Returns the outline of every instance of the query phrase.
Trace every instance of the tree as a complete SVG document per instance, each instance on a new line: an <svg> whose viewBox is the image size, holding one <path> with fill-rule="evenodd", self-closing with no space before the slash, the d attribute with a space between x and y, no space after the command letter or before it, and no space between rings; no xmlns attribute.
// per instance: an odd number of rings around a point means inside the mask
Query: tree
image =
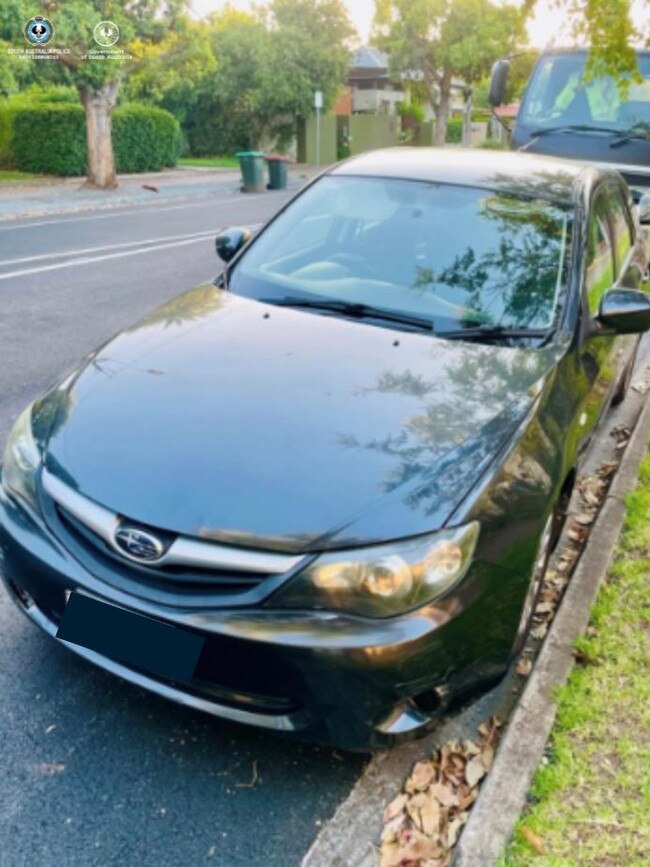
<svg viewBox="0 0 650 867"><path fill-rule="evenodd" d="M348 72L350 52L347 43L354 33L342 0L271 0L267 7L260 7L258 18L218 18L213 46L219 67L216 77L221 98L234 108L240 118L246 115L251 146L258 147L269 134L281 133L288 126L294 131L296 120L309 117L313 110L314 91L323 90L325 109L329 108L335 100Z"/></svg>
<svg viewBox="0 0 650 867"><path fill-rule="evenodd" d="M388 51L392 70L395 75L419 78L423 83L427 97L436 117L435 144L442 145L446 141L447 123L455 78L469 84L479 81L489 70L493 62L502 55L512 51L524 41L524 12L516 6L507 4L498 6L488 0L377 0L375 32L382 46Z"/></svg>
<svg viewBox="0 0 650 867"><path fill-rule="evenodd" d="M120 89L126 75L168 47L170 38L187 0L45 0L38 11L50 19L55 27L51 48L60 49L58 71L53 70L54 64L41 62L36 65L38 78L55 78L75 85L86 114L88 162L87 186L108 189L117 186L111 134L111 119ZM32 4L26 0L8 0L7 4L17 16L10 28L5 13L0 21L0 37L15 41L15 20L27 21L34 14ZM119 27L119 38L114 47L103 52L93 35L97 25L107 19Z"/></svg>
<svg viewBox="0 0 650 867"><path fill-rule="evenodd" d="M560 4L565 6L569 14L573 16L575 35L592 47L587 66L587 75L594 76L605 74L613 76L619 83L620 88L625 91L631 77L638 73L637 61L633 43L643 41L650 45L650 26L646 25L646 33L640 32L634 25L632 18L632 0L559 0ZM536 0L529 0L532 6Z"/></svg>

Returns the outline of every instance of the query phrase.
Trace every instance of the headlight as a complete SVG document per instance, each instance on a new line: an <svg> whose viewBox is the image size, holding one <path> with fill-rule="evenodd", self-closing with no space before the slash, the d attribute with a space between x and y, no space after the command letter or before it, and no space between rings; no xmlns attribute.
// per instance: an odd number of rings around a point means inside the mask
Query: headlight
<svg viewBox="0 0 650 867"><path fill-rule="evenodd" d="M41 458L40 452L32 432L32 409L30 405L19 417L9 436L4 453L2 469L2 482L4 487L12 493L19 496L35 508L37 503L35 477Z"/></svg>
<svg viewBox="0 0 650 867"><path fill-rule="evenodd" d="M436 599L448 590L464 576L471 562L479 534L479 524L474 522L465 526L410 540L362 549L321 555L309 566L275 594L270 603L275 608L334 609L369 617L390 617L424 605Z"/></svg>

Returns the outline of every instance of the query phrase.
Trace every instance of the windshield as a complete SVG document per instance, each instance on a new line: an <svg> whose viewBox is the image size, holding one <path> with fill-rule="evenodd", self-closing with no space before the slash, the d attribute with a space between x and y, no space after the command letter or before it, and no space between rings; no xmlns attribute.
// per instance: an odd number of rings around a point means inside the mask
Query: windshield
<svg viewBox="0 0 650 867"><path fill-rule="evenodd" d="M328 175L314 184L268 227L243 256L229 275L229 287L233 293L269 302L322 300L368 306L380 310L426 318L437 332L485 324L517 328L548 328L553 326L564 281L570 225L567 212L544 201L516 197L487 190L394 179Z"/></svg>
<svg viewBox="0 0 650 867"><path fill-rule="evenodd" d="M527 91L518 122L525 125L539 128L571 125L605 127L617 131L624 131L639 125L647 125L650 132L650 55L639 55L638 60L642 81L630 83L626 99L622 98L614 80L608 76L597 77L589 82L585 81L586 54L561 54L542 57L535 70Z"/></svg>

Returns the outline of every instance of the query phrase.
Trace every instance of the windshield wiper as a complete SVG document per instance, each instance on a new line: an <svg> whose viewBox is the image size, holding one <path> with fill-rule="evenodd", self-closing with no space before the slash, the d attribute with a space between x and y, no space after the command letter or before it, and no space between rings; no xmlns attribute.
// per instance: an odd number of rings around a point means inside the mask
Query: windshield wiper
<svg viewBox="0 0 650 867"><path fill-rule="evenodd" d="M369 305L332 299L313 300L288 297L277 300L271 299L264 299L265 303L280 306L293 307L299 309L311 309L337 313L357 319L375 319L407 326L415 329L432 332L434 329L432 321L426 318L379 309Z"/></svg>
<svg viewBox="0 0 650 867"><path fill-rule="evenodd" d="M484 324L456 330L438 332L437 336L449 339L462 339L509 338L521 339L528 338L547 338L551 333L549 329L518 328L514 327Z"/></svg>
<svg viewBox="0 0 650 867"><path fill-rule="evenodd" d="M621 147L633 140L646 140L650 139L650 125L640 123L625 131L618 131L616 140L610 143L610 148L616 148Z"/></svg>
<svg viewBox="0 0 650 867"><path fill-rule="evenodd" d="M567 125L562 125L539 128L531 132L531 135L538 138L545 135L553 133L566 131L571 132L591 132L606 133L612 135L619 134L619 130L608 127L584 124L569 124Z"/></svg>
<svg viewBox="0 0 650 867"><path fill-rule="evenodd" d="M585 132L606 133L612 135L616 135L619 131L611 128L584 124L569 124L544 127L531 131L531 139L517 150L525 151L535 143L540 138L546 135L561 132Z"/></svg>

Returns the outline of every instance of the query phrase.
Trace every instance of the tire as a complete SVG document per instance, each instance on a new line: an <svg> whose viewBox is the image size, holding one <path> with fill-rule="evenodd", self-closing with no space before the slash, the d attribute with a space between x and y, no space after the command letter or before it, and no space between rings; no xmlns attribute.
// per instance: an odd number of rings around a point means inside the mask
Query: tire
<svg viewBox="0 0 650 867"><path fill-rule="evenodd" d="M524 603L515 641L513 646L512 657L517 658L523 648L530 630L536 606L542 591L544 577L552 551L556 542L556 529L558 522L558 510L556 506L547 520L543 530L535 559L529 587Z"/></svg>
<svg viewBox="0 0 650 867"><path fill-rule="evenodd" d="M616 406L622 403L627 395L630 387L635 367L639 346L638 341L625 369L611 402L611 406Z"/></svg>

